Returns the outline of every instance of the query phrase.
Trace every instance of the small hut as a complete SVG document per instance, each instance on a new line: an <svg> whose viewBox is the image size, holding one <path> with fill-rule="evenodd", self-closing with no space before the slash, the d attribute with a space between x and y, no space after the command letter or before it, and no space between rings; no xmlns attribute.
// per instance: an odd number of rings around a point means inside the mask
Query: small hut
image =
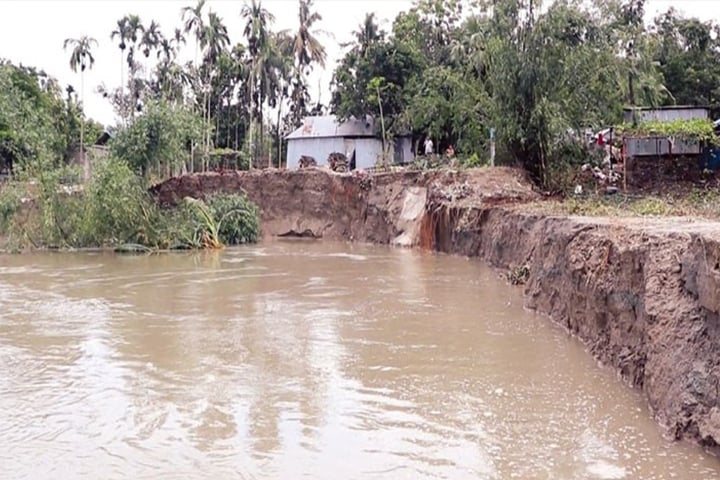
<svg viewBox="0 0 720 480"><path fill-rule="evenodd" d="M346 156L351 170L358 169L365 169L375 167L382 158L383 152L383 143L378 132L374 119L369 116L362 120L351 118L340 123L335 115L322 116L306 117L302 126L286 137L288 142L287 151L287 167L291 169L298 168L302 157L311 157L320 165L325 165L331 154L342 154ZM404 164L412 162L414 158L412 151L412 141L410 136L396 136L390 152L389 163Z"/></svg>

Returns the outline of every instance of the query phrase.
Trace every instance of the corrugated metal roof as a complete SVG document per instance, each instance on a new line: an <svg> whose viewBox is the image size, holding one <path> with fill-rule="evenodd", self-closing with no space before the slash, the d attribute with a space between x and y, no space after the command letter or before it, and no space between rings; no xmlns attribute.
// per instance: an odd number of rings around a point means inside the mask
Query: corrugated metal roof
<svg viewBox="0 0 720 480"><path fill-rule="evenodd" d="M351 118L339 124L335 115L306 117L302 126L286 137L286 139L317 138L348 137L376 137L375 127L373 118L368 116L363 120Z"/></svg>

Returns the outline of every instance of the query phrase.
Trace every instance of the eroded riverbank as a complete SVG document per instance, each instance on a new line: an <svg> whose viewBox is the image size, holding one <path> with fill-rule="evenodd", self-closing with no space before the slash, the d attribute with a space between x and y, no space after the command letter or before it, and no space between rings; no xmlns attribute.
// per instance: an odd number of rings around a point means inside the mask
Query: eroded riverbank
<svg viewBox="0 0 720 480"><path fill-rule="evenodd" d="M718 401L720 362L720 223L682 219L613 219L548 216L525 210L523 204L538 198L519 173L509 168L458 172L405 172L370 176L330 174L321 170L216 174L181 177L156 187L154 192L162 203L171 203L184 196L200 196L216 191L243 191L262 208L264 235L300 235L424 247L439 251L481 258L493 265L508 270L527 264L529 274L525 288L527 306L546 314L578 336L594 356L619 371L626 380L643 391L657 419L674 438L693 440L716 453L720 437L720 405Z"/></svg>

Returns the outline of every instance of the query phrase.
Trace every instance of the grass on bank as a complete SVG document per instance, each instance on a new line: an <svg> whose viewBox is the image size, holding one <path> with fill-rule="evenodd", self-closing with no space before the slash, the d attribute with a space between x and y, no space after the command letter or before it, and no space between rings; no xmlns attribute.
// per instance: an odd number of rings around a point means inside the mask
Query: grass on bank
<svg viewBox="0 0 720 480"><path fill-rule="evenodd" d="M115 159L109 159L96 164L91 178L82 191L71 189L66 185L79 183L78 171L67 168L53 169L39 172L20 181L0 184L0 233L6 250L16 251L31 248L115 248L126 251L150 251L170 249L183 249L220 248L224 245L251 243L257 241L259 229L259 209L242 194L218 194L203 200L187 199L174 209L161 209L148 193L144 180L132 170L126 162Z"/></svg>
<svg viewBox="0 0 720 480"><path fill-rule="evenodd" d="M720 220L720 190L705 190L695 189L684 195L673 195L661 196L657 195L637 196L631 196L622 194L610 195L591 195L583 197L572 197L562 200L552 200L537 202L527 205L528 209L541 213L552 215L602 216L607 217L659 217L678 216L702 218L714 220Z"/></svg>

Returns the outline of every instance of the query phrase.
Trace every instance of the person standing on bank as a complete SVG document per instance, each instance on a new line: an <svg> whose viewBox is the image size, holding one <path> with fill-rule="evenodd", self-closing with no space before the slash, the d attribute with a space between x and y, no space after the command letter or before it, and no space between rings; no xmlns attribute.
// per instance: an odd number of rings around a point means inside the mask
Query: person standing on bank
<svg viewBox="0 0 720 480"><path fill-rule="evenodd" d="M424 151L426 156L429 156L433 154L433 151L434 147L432 139L428 136L425 141L424 144Z"/></svg>

